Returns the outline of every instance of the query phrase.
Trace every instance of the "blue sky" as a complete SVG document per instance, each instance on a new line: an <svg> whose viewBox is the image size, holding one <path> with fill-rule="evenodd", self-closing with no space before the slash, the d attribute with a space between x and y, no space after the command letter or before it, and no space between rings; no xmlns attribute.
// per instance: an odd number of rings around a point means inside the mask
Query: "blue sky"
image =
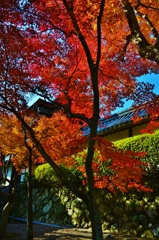
<svg viewBox="0 0 159 240"><path fill-rule="evenodd" d="M154 88L154 92L157 94L159 94L159 74L149 74L142 76L137 79L144 82L147 82L151 83L155 85ZM123 108L118 108L114 111L111 113L117 113L130 107L131 107L132 101L127 101L129 102L126 102Z"/></svg>
<svg viewBox="0 0 159 240"><path fill-rule="evenodd" d="M142 76L139 78L138 79L145 82L153 83L155 85L154 92L157 94L159 94L159 74L154 75L156 74L149 74L145 76Z"/></svg>

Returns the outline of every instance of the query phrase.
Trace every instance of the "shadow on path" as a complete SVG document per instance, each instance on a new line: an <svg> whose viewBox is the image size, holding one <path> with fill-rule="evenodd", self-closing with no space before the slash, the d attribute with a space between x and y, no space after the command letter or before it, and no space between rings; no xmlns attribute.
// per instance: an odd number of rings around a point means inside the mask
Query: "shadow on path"
<svg viewBox="0 0 159 240"><path fill-rule="evenodd" d="M33 227L34 236L34 240L92 240L92 238L91 231L85 229L71 228L58 228L49 226L45 226L36 224ZM8 224L8 237L2 240L26 240L27 234L27 225L25 224ZM104 239L119 240L138 240L142 238L140 238L134 237L126 234L122 234L118 233L114 234L112 232L111 237L108 232L104 232Z"/></svg>

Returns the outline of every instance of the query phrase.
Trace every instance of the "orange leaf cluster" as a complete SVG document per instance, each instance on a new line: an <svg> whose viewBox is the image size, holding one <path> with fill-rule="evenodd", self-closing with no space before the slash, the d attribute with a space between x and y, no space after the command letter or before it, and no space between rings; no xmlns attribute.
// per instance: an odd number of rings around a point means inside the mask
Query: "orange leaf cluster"
<svg viewBox="0 0 159 240"><path fill-rule="evenodd" d="M159 2L155 0L128 1L112 0L103 1L89 0L42 0L16 1L8 0L1 3L2 16L0 46L0 64L1 68L0 89L0 111L19 113L33 128L35 135L46 151L57 164L64 162L68 165L72 165L76 162L72 156L83 150L85 146L85 139L82 135L79 124L68 119L59 112L49 119L43 117L34 124L30 124L33 120L26 117L27 110L26 101L29 92L36 93L52 100L56 98L59 104L64 106L70 116L74 116L88 124L94 134L90 137L91 147L93 152L92 138L96 135L97 119L106 116L117 107L123 105L123 99L132 99L137 104L144 103L154 97L152 85L137 82L136 77L149 73L159 73L159 65L156 56L158 52L158 39L159 29L158 18ZM116 188L125 191L133 186L141 188L142 168L142 163L139 159L141 155L128 152L120 152L111 144L97 137L95 148L98 154L94 158L92 165L88 165L94 172L95 187L108 187L112 190ZM13 154L12 160L19 166L26 165L27 151L25 146L23 133L20 122L12 116L7 115L1 121L1 135L3 140L1 146L5 154ZM101 176L100 171L100 163L107 164L107 159L111 159L111 165L106 167L115 174L108 176ZM34 145L27 130L28 145L34 149ZM40 154L35 150L35 159L42 160ZM8 138L4 139L7 133ZM151 114L157 111L153 110Z"/></svg>
<svg viewBox="0 0 159 240"><path fill-rule="evenodd" d="M110 142L98 136L95 149L96 151L92 165L93 170L94 174L94 186L97 188L107 188L114 193L116 190L120 190L122 192L127 192L130 188L135 188L139 191L152 191L151 189L147 188L143 185L142 179L144 174L143 168L146 164L142 162L142 158L147 153L143 152L136 153L131 151L122 151L118 149ZM84 176L86 177L85 172L85 168L80 166L79 169L80 171L84 172ZM104 172L101 172L101 165L103 164L105 169ZM86 184L87 180L83 180L83 184ZM105 170L108 169L108 171Z"/></svg>

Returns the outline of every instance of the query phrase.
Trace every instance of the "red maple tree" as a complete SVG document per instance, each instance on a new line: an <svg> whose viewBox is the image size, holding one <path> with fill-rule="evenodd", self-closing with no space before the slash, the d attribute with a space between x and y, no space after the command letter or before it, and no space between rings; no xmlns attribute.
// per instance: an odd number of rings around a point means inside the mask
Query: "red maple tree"
<svg viewBox="0 0 159 240"><path fill-rule="evenodd" d="M54 169L65 185L73 191L75 195L84 201L89 211L92 224L93 239L103 239L100 219L95 198L94 159L97 130L99 118L108 116L113 109L123 105L123 98L133 99L135 105L142 104L150 100L158 102L158 97L154 95L152 85L138 82L136 77L152 72L157 74L159 70L159 25L156 20L159 12L159 2L155 0L143 0L139 1L123 0L96 1L92 0L57 0L31 0L20 4L16 1L7 0L1 4L2 12L2 27L3 35L1 39L2 73L0 100L0 107L15 114L29 133L36 147L42 156ZM27 112L26 105L26 97L29 92L35 93L44 97L50 101L57 99L58 104L64 108L70 118L76 119L89 127L90 131L88 138L88 150L85 157L84 166L87 179L88 191L85 193L69 182L48 153L45 146L39 140L32 126L25 121L24 116ZM120 177L113 180L114 184L122 189L122 183L130 179L121 164L130 168L132 161L120 163L116 150L113 165L121 172ZM139 166L136 177L136 182L140 182L141 176L141 170ZM136 186L134 178L132 185Z"/></svg>

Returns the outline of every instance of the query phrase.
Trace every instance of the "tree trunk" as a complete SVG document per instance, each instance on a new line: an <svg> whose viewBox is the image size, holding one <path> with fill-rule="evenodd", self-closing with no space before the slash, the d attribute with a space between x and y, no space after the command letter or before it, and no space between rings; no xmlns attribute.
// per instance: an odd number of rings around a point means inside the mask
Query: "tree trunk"
<svg viewBox="0 0 159 240"><path fill-rule="evenodd" d="M101 221L99 213L97 209L94 209L91 213L90 211L90 215L92 227L92 236L93 240L103 240L103 235Z"/></svg>
<svg viewBox="0 0 159 240"><path fill-rule="evenodd" d="M0 221L0 237L4 238L5 237L7 236L7 232L8 218L10 211L12 208L14 204L15 200L15 196L14 192L13 194L8 193L8 201L4 207L2 213Z"/></svg>
<svg viewBox="0 0 159 240"><path fill-rule="evenodd" d="M27 240L33 240L33 226L32 221L33 223L32 208L32 188L30 183L28 181L28 209L27 224Z"/></svg>
<svg viewBox="0 0 159 240"><path fill-rule="evenodd" d="M97 206L96 201L93 196L90 196L93 194L89 194L89 197L87 194L87 208L89 212L91 221L92 229L92 239L95 240L103 240L103 234L101 221L99 212Z"/></svg>
<svg viewBox="0 0 159 240"><path fill-rule="evenodd" d="M28 184L28 190L27 188L28 193L28 210L27 225L27 240L33 240L33 220L32 205L32 156L31 158L32 154L32 150L30 148L29 151L30 149L29 162Z"/></svg>
<svg viewBox="0 0 159 240"><path fill-rule="evenodd" d="M27 140L28 140L26 129L24 123L23 125L23 129L25 145L28 151L28 157L27 157L29 169L28 174L27 190L28 194L28 203L27 207L28 209L27 214L28 212L27 217L27 240L33 240L33 221L32 204L32 149L28 144Z"/></svg>

